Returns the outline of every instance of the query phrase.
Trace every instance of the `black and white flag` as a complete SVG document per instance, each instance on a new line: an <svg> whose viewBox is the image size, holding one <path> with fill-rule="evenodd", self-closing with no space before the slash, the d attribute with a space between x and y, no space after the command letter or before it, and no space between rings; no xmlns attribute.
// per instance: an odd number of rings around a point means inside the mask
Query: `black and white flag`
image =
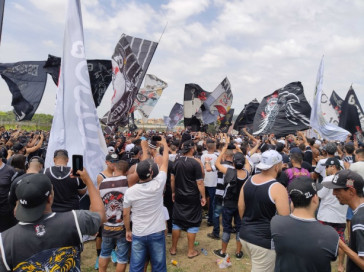
<svg viewBox="0 0 364 272"><path fill-rule="evenodd" d="M263 99L258 108L254 118L253 129L253 135L262 135L274 133L278 137L279 137L294 133L297 131L309 129L311 108L305 97L301 82L293 82L265 97Z"/></svg>
<svg viewBox="0 0 364 272"><path fill-rule="evenodd" d="M157 47L158 43L143 39L133 37L123 34L116 47L112 59L113 85L114 93L112 97L112 106L108 116L108 125L126 126L129 122L128 114L132 107L146 72Z"/></svg>
<svg viewBox="0 0 364 272"><path fill-rule="evenodd" d="M184 109L183 105L179 103L175 103L168 117L166 116L164 117L164 121L168 129L168 130L172 130L178 123L179 122L183 119L184 115Z"/></svg>
<svg viewBox="0 0 364 272"><path fill-rule="evenodd" d="M235 122L233 129L239 131L243 128L246 127L251 128L253 124L255 115L257 110L259 106L259 103L257 99L254 99L249 103L245 105L243 110L240 113Z"/></svg>
<svg viewBox="0 0 364 272"><path fill-rule="evenodd" d="M219 128L222 133L228 133L230 126L232 125L232 121L234 113L234 109L230 109L226 115L220 120L217 121L218 125L219 123Z"/></svg>
<svg viewBox="0 0 364 272"><path fill-rule="evenodd" d="M91 88L94 101L97 108L99 106L106 91L112 79L112 68L110 60L101 60L95 59L97 60L87 60L87 64L89 73ZM48 58L46 62L44 67L51 76L55 84L58 85L58 81L60 70L61 58L52 55L48 55Z"/></svg>
<svg viewBox="0 0 364 272"><path fill-rule="evenodd" d="M45 63L44 61L24 61L26 62L21 62L6 64L0 64L0 73L2 77L6 82L12 95L12 104L14 113L17 121L31 120L39 105L42 99L47 79L47 73L43 67Z"/></svg>

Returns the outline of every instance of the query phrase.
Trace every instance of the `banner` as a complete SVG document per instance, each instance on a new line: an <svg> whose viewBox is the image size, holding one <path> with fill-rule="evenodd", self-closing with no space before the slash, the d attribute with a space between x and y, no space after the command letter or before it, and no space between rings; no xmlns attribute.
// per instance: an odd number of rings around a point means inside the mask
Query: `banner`
<svg viewBox="0 0 364 272"><path fill-rule="evenodd" d="M219 128L222 133L228 133L228 131L231 125L232 125L232 121L234 113L234 109L230 109L228 113L221 119L217 121L217 124L219 124Z"/></svg>
<svg viewBox="0 0 364 272"><path fill-rule="evenodd" d="M364 128L364 114L362 108L358 99L352 87L353 86L351 86L347 94L344 102L342 103L341 108L342 113L341 114L340 119L339 126L347 130L353 135L362 133L362 128Z"/></svg>
<svg viewBox="0 0 364 272"><path fill-rule="evenodd" d="M171 110L169 117L165 116L164 117L164 122L166 125L168 130L171 130L183 119L184 115L184 109L183 105L179 103L175 103L175 104Z"/></svg>
<svg viewBox="0 0 364 272"><path fill-rule="evenodd" d="M332 123L336 125L339 125L339 117L336 110L334 108L329 99L329 98L324 91L322 91L321 98L321 111L323 116L328 123Z"/></svg>
<svg viewBox="0 0 364 272"><path fill-rule="evenodd" d="M322 57L317 75L316 82L315 92L314 96L313 105L310 118L310 126L323 138L329 140L334 140L345 141L347 137L350 133L332 123L327 122L324 117L321 110L321 103L323 82L324 62L324 58Z"/></svg>
<svg viewBox="0 0 364 272"><path fill-rule="evenodd" d="M31 120L39 105L43 96L47 79L47 73L43 67L45 62L43 61L24 61L26 62L21 62L6 64L0 64L0 73L2 77L6 82L12 95L12 104L15 117L17 121Z"/></svg>
<svg viewBox="0 0 364 272"><path fill-rule="evenodd" d="M113 94L111 103L112 105L108 117L107 125L115 125L124 126L129 123L128 116L144 77L158 44L159 43L133 37L122 34L121 38L116 46L112 59L113 83L114 94Z"/></svg>
<svg viewBox="0 0 364 272"><path fill-rule="evenodd" d="M343 104L344 100L334 91L332 91L332 93L330 97L330 102L332 106L335 110L336 114L338 118L339 120L340 118L342 102Z"/></svg>
<svg viewBox="0 0 364 272"><path fill-rule="evenodd" d="M184 97L184 124L186 128L190 128L193 131L200 131L202 123L201 117L199 113L201 113L200 109L202 105L206 100L211 93L203 90L199 85L190 83L192 84L185 84Z"/></svg>
<svg viewBox="0 0 364 272"><path fill-rule="evenodd" d="M258 108L254 118L253 127L253 135L264 135L273 133L278 137L279 137L294 133L300 130L304 130L309 128L309 124L311 108L305 97L301 82L293 82L265 97L263 99Z"/></svg>
<svg viewBox="0 0 364 272"><path fill-rule="evenodd" d="M204 124L208 124L213 123L220 118L226 115L230 109L232 103L233 97L231 90L231 86L227 76L216 88L207 98L203 103L201 109L202 119Z"/></svg>
<svg viewBox="0 0 364 272"><path fill-rule="evenodd" d="M250 103L245 105L243 110L240 113L235 122L233 129L237 131L239 131L243 128L245 127L249 127L251 128L253 124L255 115L257 110L259 106L259 103L257 99L255 99L250 102Z"/></svg>
<svg viewBox="0 0 364 272"><path fill-rule="evenodd" d="M144 123L148 118L154 107L157 103L162 94L163 90L168 87L167 83L155 76L147 73L144 83L144 88L141 88L138 93L134 102L131 112L138 110L141 115Z"/></svg>
<svg viewBox="0 0 364 272"><path fill-rule="evenodd" d="M91 88L94 101L97 108L99 106L106 91L112 79L112 69L110 60L101 60L95 59L97 60L87 60L87 64L89 73ZM44 67L51 76L55 84L58 85L58 79L60 70L61 58L52 55L48 55L48 58L46 62Z"/></svg>
<svg viewBox="0 0 364 272"><path fill-rule="evenodd" d="M4 12L5 0L0 0L0 42L1 44L2 28L3 22Z"/></svg>
<svg viewBox="0 0 364 272"><path fill-rule="evenodd" d="M69 0L66 18L63 53L58 87L55 113L53 119L47 151L45 166L49 168L52 164L54 151L58 149L66 149L70 157L75 154L83 155L84 166L88 172L95 185L97 174L105 168L105 157L107 153L106 144L97 115L95 104L92 97L90 82L85 55L80 0ZM73 161L70 158L69 165Z"/></svg>

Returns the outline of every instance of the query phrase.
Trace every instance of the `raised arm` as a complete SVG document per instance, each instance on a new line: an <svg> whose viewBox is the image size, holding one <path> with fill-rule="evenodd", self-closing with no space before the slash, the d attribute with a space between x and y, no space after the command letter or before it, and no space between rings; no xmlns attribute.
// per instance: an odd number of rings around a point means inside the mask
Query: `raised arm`
<svg viewBox="0 0 364 272"><path fill-rule="evenodd" d="M251 141L256 142L257 140L249 133L248 132L246 128L243 128L243 131L246 136L248 136L248 137Z"/></svg>
<svg viewBox="0 0 364 272"><path fill-rule="evenodd" d="M162 138L160 142L163 146L164 147L163 152L162 163L160 167L160 171L163 171L167 173L168 168L169 156L168 149L168 145L166 140L164 136L162 136Z"/></svg>

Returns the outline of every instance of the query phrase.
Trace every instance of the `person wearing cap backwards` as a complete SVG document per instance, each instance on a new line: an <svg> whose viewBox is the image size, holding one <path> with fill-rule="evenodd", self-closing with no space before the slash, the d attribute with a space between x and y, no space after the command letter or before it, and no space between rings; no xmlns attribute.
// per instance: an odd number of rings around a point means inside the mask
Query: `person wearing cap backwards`
<svg viewBox="0 0 364 272"><path fill-rule="evenodd" d="M347 205L341 205L333 194L333 189L323 188L318 191L318 196L321 200L317 215L317 218L322 224L332 226L337 232L341 240L346 241L344 236L346 225L346 215L348 207ZM328 158L325 163L326 169L327 177L324 178L323 182L331 182L337 172L341 170L341 166L339 160L335 158ZM338 257L339 257L338 264L338 272L344 271L344 259L345 253L339 248Z"/></svg>
<svg viewBox="0 0 364 272"><path fill-rule="evenodd" d="M350 238L348 247L341 239L339 242L339 246L345 253L348 257L347 262L346 271L350 272L363 271L364 269L364 181L362 176L357 173L350 170L340 170L334 177L332 181L323 183L326 188L333 189L333 193L341 204L343 205L347 204L352 209L354 214L351 221L351 226L349 230Z"/></svg>
<svg viewBox="0 0 364 272"><path fill-rule="evenodd" d="M0 266L0 271L80 271L80 256L82 249L82 235L87 234L91 235L96 233L99 227L105 218L105 213L104 206L100 197L86 170L85 169L77 172L84 181L88 188L91 202L90 211L82 210L72 211L61 213L56 213L52 211L52 203L54 199L54 193L50 179L45 174L36 174L25 176L16 188L16 196L19 200L15 210L15 215L19 222L17 225L0 234L0 247L1 251Z"/></svg>
<svg viewBox="0 0 364 272"><path fill-rule="evenodd" d="M177 245L181 230L187 231L188 248L187 253L188 258L193 258L199 255L200 252L194 249L194 242L202 220L202 211L201 206L206 205L205 190L203 180L203 168L201 163L193 157L195 150L195 145L192 139L184 142L181 150L182 154L174 163L174 167L172 171L172 175L175 178L171 180L172 194L172 199L174 203L172 220L173 224L172 231L172 245L169 251L171 255L176 255L177 251Z"/></svg>
<svg viewBox="0 0 364 272"><path fill-rule="evenodd" d="M290 183L288 187L288 191L293 205L293 212L288 216L275 215L271 221L271 230L274 247L276 252L275 271L289 272L294 271L320 272L331 271L331 262L336 260L339 238L337 232L330 226L320 224L315 218L315 212L319 205L319 199L317 193L317 185L311 178L303 176L297 178Z"/></svg>
<svg viewBox="0 0 364 272"><path fill-rule="evenodd" d="M242 245L243 251L251 260L252 264L252 271L274 271L275 257L275 252L271 247L271 241L270 222L272 217L277 213L281 215L288 215L289 211L288 196L286 188L276 180L277 176L282 172L282 157L276 150L269 150L262 153L261 161L256 167L261 170L261 173L252 176L245 182L241 190L238 204L240 217L242 217L242 221L239 234Z"/></svg>
<svg viewBox="0 0 364 272"><path fill-rule="evenodd" d="M132 243L131 250L130 267L130 271L144 271L144 267L147 255L149 255L153 271L167 271L166 265L165 235L164 231L166 227L163 209L163 191L166 183L168 163L168 146L164 137L162 136L161 144L164 146L164 150L161 164L158 175L154 177L153 173L155 168L152 166L155 164L152 159L143 160L136 165L136 172L139 178L139 182L127 189L124 196L124 207L123 214L124 224L126 231L126 239ZM130 228L130 216L131 212L133 216L133 220L132 231ZM141 144L144 152L146 142L143 140Z"/></svg>
<svg viewBox="0 0 364 272"><path fill-rule="evenodd" d="M67 150L59 149L54 152L54 165L44 170L44 174L48 176L52 183L54 192L54 199L53 203L52 210L56 212L64 212L74 210L78 210L80 207L80 199L79 195L84 195L87 189L81 178L71 177L71 168L67 166L68 162L68 154Z"/></svg>

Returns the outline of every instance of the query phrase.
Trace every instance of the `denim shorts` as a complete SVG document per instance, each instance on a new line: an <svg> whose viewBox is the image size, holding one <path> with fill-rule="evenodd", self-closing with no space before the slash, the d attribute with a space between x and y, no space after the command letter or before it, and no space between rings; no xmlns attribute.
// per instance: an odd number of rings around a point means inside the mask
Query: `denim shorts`
<svg viewBox="0 0 364 272"><path fill-rule="evenodd" d="M182 229L182 228L175 224L173 224L172 229L173 230L185 230L189 233L193 233L194 234L198 233L199 229L199 227L191 227L186 230L187 229Z"/></svg>
<svg viewBox="0 0 364 272"><path fill-rule="evenodd" d="M106 237L102 237L102 241L100 257L103 258L109 258L111 257L111 253L114 248L117 247L115 251L117 256L117 262L121 264L126 264L128 261L128 254L130 246L130 244L126 239L125 237L119 238Z"/></svg>

